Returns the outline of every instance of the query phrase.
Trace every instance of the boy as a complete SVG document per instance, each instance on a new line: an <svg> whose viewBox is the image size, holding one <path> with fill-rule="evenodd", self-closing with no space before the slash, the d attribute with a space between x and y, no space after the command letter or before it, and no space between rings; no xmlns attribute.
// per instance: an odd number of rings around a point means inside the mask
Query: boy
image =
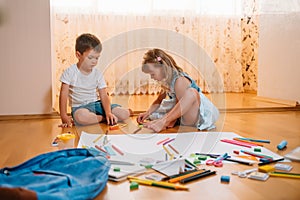
<svg viewBox="0 0 300 200"><path fill-rule="evenodd" d="M71 127L73 122L78 125L88 125L98 123L106 120L108 124L112 125L118 122L118 120L122 121L130 117L130 110L122 108L117 104L110 104L110 101L106 91L106 84L103 76L99 69L94 68L97 64L102 49L102 45L99 39L94 35L86 33L79 36L76 40L76 44L75 46L78 63L72 65L64 71L60 79L62 83L60 92L59 105L62 123L59 127ZM71 113L72 117L67 115L67 102L68 96L72 109Z"/></svg>

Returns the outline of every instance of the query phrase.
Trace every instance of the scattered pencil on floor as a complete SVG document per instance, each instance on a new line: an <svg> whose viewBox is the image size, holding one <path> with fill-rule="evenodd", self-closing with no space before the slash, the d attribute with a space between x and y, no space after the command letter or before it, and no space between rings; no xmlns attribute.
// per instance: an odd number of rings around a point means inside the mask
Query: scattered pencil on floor
<svg viewBox="0 0 300 200"><path fill-rule="evenodd" d="M141 129L142 130L141 126L140 128L136 129L133 133L134 134L138 133Z"/></svg>
<svg viewBox="0 0 300 200"><path fill-rule="evenodd" d="M176 148L174 147L170 144L167 145L177 154L179 154L178 150L174 149Z"/></svg>
<svg viewBox="0 0 300 200"><path fill-rule="evenodd" d="M140 184L152 186L164 188L176 190L188 190L188 187L182 185L176 184L171 183L162 181L155 181L151 180L143 179L136 177L129 176L126 178L128 178L130 182L135 182Z"/></svg>
<svg viewBox="0 0 300 200"><path fill-rule="evenodd" d="M270 172L269 175L273 177L278 177L291 178L295 178L300 179L300 175L299 173L295 173L283 172L273 171L275 172Z"/></svg>
<svg viewBox="0 0 300 200"><path fill-rule="evenodd" d="M95 143L102 138L104 134L99 134L101 135L97 137L93 142L94 143Z"/></svg>
<svg viewBox="0 0 300 200"><path fill-rule="evenodd" d="M112 148L121 155L125 155L124 154L119 148L112 144Z"/></svg>
<svg viewBox="0 0 300 200"><path fill-rule="evenodd" d="M119 125L119 128L122 128L127 126L127 124L123 124Z"/></svg>

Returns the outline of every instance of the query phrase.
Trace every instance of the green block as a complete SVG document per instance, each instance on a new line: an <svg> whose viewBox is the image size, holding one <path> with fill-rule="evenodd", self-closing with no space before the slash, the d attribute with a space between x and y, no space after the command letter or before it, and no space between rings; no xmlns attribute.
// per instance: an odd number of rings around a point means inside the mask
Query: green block
<svg viewBox="0 0 300 200"><path fill-rule="evenodd" d="M202 155L198 156L198 160L203 160L204 162L207 158L207 156L200 156Z"/></svg>
<svg viewBox="0 0 300 200"><path fill-rule="evenodd" d="M144 167L147 169L151 169L153 165L145 165Z"/></svg>
<svg viewBox="0 0 300 200"><path fill-rule="evenodd" d="M113 170L116 172L120 172L121 171L120 167L115 167Z"/></svg>
<svg viewBox="0 0 300 200"><path fill-rule="evenodd" d="M201 164L201 161L197 159L196 159L192 162L195 164Z"/></svg>
<svg viewBox="0 0 300 200"><path fill-rule="evenodd" d="M133 181L133 182L130 183L130 190L138 189L139 185L138 183Z"/></svg>
<svg viewBox="0 0 300 200"><path fill-rule="evenodd" d="M261 148L254 148L254 151L257 152L261 152Z"/></svg>

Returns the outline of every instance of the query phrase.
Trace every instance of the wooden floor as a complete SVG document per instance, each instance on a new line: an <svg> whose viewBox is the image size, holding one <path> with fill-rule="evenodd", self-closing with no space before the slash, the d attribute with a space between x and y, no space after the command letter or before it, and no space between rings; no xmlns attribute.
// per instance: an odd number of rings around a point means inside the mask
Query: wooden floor
<svg viewBox="0 0 300 200"><path fill-rule="evenodd" d="M294 148L300 145L300 113L299 108L293 105L263 101L256 98L256 94L226 94L225 96L218 98L222 101L216 101L219 108L223 110L217 124L217 129L212 131L219 131L234 132L244 137L261 138L271 139L271 143L265 147L281 155L285 154ZM232 177L231 183L227 185L221 184L216 179L212 185L206 185L202 182L192 183L191 188L195 192L175 192L162 189L154 189L145 187L133 192L129 192L129 186L127 182L119 184L109 182L107 186L97 199L188 199L200 199L201 193L194 190L211 190L211 194L205 194L204 199L220 199L299 199L300 195L300 179L286 179L274 178L270 179L266 182L243 180L236 177ZM1 149L0 160L0 168L19 164L32 157L43 153L57 150L57 147L52 147L51 143L57 134L70 131L80 136L82 130L93 133L101 133L108 129L105 124L101 124L83 127L76 127L65 129L59 128L60 121L59 117L50 117L52 118L25 116L20 117L12 116L5 116L0 119L0 145ZM144 111L156 96L150 96L126 97L113 97L113 103L120 103L125 107L127 105L137 111ZM168 133L187 132L191 132L198 131L194 128L181 126L163 131ZM128 125L124 130L123 128L124 133L131 133L138 127L134 117L127 121ZM219 173L230 173L234 169L242 170L246 168L243 166L236 165L232 166L224 166ZM284 139L288 141L287 148L283 151L278 151L276 147L279 142ZM292 162L293 172L300 173L300 162ZM144 129L139 133L147 133L151 130ZM110 134L119 134L119 131L111 131ZM156 195L155 191L159 191Z"/></svg>
<svg viewBox="0 0 300 200"><path fill-rule="evenodd" d="M252 112L257 111L273 111L290 110L295 108L297 102L291 101L285 101L274 99L268 99L259 97L254 93L214 93L212 94L205 94L221 111L228 112L244 112L248 111L248 110ZM155 95L119 95L117 96L112 96L112 102L122 105L124 107L130 108L135 111L143 111L147 109L149 104L151 104L157 96Z"/></svg>

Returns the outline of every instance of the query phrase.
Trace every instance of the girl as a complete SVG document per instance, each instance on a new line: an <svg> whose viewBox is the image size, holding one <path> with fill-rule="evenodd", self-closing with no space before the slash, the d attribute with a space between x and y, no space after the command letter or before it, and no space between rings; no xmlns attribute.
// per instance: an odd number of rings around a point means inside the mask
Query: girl
<svg viewBox="0 0 300 200"><path fill-rule="evenodd" d="M142 69L144 73L149 74L151 78L159 82L163 88L159 95L146 112L139 114L137 122L144 125L147 128L153 129L155 132L159 132L169 127L173 127L179 119L182 125L195 126L200 130L208 130L216 127L214 125L219 115L219 111L205 95L201 91L201 90L192 78L181 69L176 63L173 58L161 49L153 49L145 53ZM149 119L153 121L145 123L145 119Z"/></svg>

